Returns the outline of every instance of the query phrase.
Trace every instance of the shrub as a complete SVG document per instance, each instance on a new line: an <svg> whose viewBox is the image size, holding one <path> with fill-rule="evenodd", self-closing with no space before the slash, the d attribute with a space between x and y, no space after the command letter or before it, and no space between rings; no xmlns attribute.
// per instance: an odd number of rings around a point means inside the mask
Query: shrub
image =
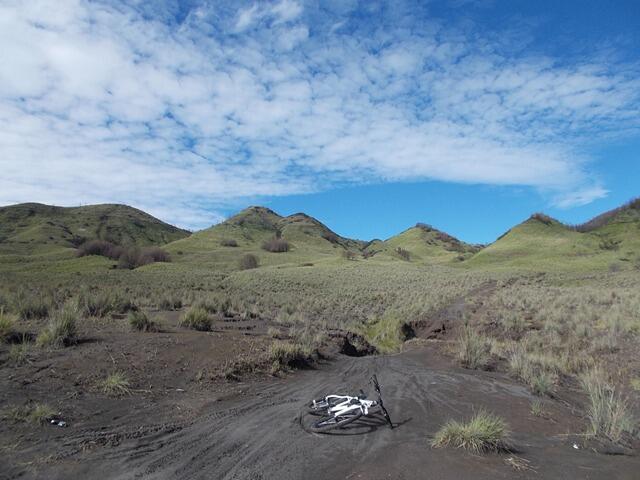
<svg viewBox="0 0 640 480"><path fill-rule="evenodd" d="M350 250L344 250L343 253L343 257L348 260L355 260L356 258L356 253Z"/></svg>
<svg viewBox="0 0 640 480"><path fill-rule="evenodd" d="M155 322L151 321L145 313L141 311L133 311L129 313L128 318L129 323L134 330L147 332L156 330L157 326Z"/></svg>
<svg viewBox="0 0 640 480"><path fill-rule="evenodd" d="M0 308L0 342L8 340L10 336L14 333L15 319L10 315L5 313L3 308Z"/></svg>
<svg viewBox="0 0 640 480"><path fill-rule="evenodd" d="M320 236L331 243L336 244L338 244L340 240L339 236L333 232L329 231L326 232L325 232Z"/></svg>
<svg viewBox="0 0 640 480"><path fill-rule="evenodd" d="M612 251L618 250L620 248L621 240L617 240L608 238L603 238L599 245L599 248L603 250L607 250Z"/></svg>
<svg viewBox="0 0 640 480"><path fill-rule="evenodd" d="M212 322L211 318L206 310L200 307L192 307L186 312L180 322L181 326L200 331L207 331L211 330Z"/></svg>
<svg viewBox="0 0 640 480"><path fill-rule="evenodd" d="M437 432L431 444L435 448L450 446L470 450L475 453L494 451L509 451L510 447L508 439L509 434L507 425L504 420L499 417L485 411L479 411L468 423L462 423L452 420L448 422Z"/></svg>
<svg viewBox="0 0 640 480"><path fill-rule="evenodd" d="M37 345L41 347L51 347L58 348L68 346L77 342L77 331L76 327L78 311L67 306L61 310L55 312L46 328L41 331L36 340Z"/></svg>
<svg viewBox="0 0 640 480"><path fill-rule="evenodd" d="M222 245L220 246L231 247L238 247L238 244L236 240L232 239L222 239L220 243Z"/></svg>
<svg viewBox="0 0 640 480"><path fill-rule="evenodd" d="M269 252L277 253L281 253L289 251L290 245L288 241L282 238L275 237L263 243L262 248Z"/></svg>
<svg viewBox="0 0 640 480"><path fill-rule="evenodd" d="M407 250L400 247L396 247L396 252L400 257L401 258L406 261L410 261L410 252Z"/></svg>
<svg viewBox="0 0 640 480"><path fill-rule="evenodd" d="M80 257L91 255L96 255L106 257L115 260L119 259L124 250L123 248L110 242L102 240L91 240L80 245L75 254Z"/></svg>
<svg viewBox="0 0 640 480"><path fill-rule="evenodd" d="M587 409L587 416L590 422L589 431L592 435L605 437L615 442L619 442L625 433L633 433L634 423L626 400L607 382L603 371L597 368L593 368L582 375L580 379L583 388L588 397L589 403Z"/></svg>
<svg viewBox="0 0 640 480"><path fill-rule="evenodd" d="M130 390L129 386L130 384L128 380L122 372L115 372L107 376L107 378L100 383L101 388L104 393L108 395L115 396L119 396L129 394Z"/></svg>
<svg viewBox="0 0 640 480"><path fill-rule="evenodd" d="M462 334L458 343L458 357L461 363L465 368L474 369L483 369L487 367L490 360L491 344L488 339L475 331L469 325L465 325Z"/></svg>
<svg viewBox="0 0 640 480"><path fill-rule="evenodd" d="M253 269L258 267L259 266L259 262L258 257L252 254L247 254L242 257L241 258L239 262L239 267L243 270Z"/></svg>
<svg viewBox="0 0 640 480"><path fill-rule="evenodd" d="M131 247L124 251L119 258L118 268L125 269L133 269L156 262L171 262L170 254L158 247L145 247L141 248L135 247Z"/></svg>

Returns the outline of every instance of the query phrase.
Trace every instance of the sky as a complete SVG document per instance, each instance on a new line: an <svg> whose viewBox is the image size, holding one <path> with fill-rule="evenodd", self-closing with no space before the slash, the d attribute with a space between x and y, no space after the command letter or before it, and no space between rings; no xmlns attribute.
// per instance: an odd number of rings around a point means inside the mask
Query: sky
<svg viewBox="0 0 640 480"><path fill-rule="evenodd" d="M263 204L285 215L303 210L342 235L363 239L387 238L419 222L429 223L468 242L487 243L534 212L543 211L569 223L578 223L640 195L640 3L636 1L541 0L326 1L118 0L0 0L0 206L30 201L69 206L102 203L124 203L140 208L163 220L193 230L205 228L250 205Z"/></svg>

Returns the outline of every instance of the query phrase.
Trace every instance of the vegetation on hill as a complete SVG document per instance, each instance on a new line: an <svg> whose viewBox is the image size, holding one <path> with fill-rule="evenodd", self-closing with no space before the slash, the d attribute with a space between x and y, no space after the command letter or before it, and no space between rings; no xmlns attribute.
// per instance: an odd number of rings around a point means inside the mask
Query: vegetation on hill
<svg viewBox="0 0 640 480"><path fill-rule="evenodd" d="M90 240L104 240L120 246L139 246L162 245L188 236L189 232L165 223L144 212L128 206L107 204L76 207L61 207L32 203L0 207L0 253L30 253L48 251L57 247L76 247Z"/></svg>
<svg viewBox="0 0 640 480"><path fill-rule="evenodd" d="M419 223L413 227L385 241L375 240L365 246L364 251L366 256L390 257L410 261L439 264L457 262L465 260L476 252L480 250L480 246L467 244L448 234L423 223Z"/></svg>

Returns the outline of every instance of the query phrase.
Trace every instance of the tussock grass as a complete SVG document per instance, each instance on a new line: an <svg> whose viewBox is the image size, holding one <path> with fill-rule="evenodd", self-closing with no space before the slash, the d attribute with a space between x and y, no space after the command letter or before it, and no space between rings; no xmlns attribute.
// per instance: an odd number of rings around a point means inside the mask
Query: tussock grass
<svg viewBox="0 0 640 480"><path fill-rule="evenodd" d="M607 438L615 442L620 442L624 434L633 432L635 425L627 400L611 385L607 381L604 372L599 368L594 368L584 373L580 379L583 388L588 397L589 402L586 413L590 423L588 433Z"/></svg>
<svg viewBox="0 0 640 480"><path fill-rule="evenodd" d="M131 311L128 316L128 320L131 327L134 330L146 332L155 331L157 330L157 324L149 319L147 315L142 311Z"/></svg>
<svg viewBox="0 0 640 480"><path fill-rule="evenodd" d="M531 403L531 405L530 410L532 415L538 417L542 417L546 415L545 406L544 402L542 400L538 399L534 399Z"/></svg>
<svg viewBox="0 0 640 480"><path fill-rule="evenodd" d="M108 375L100 384L101 390L106 394L112 396L120 396L132 393L131 392L130 388L130 383L126 377L123 372L115 372Z"/></svg>
<svg viewBox="0 0 640 480"><path fill-rule="evenodd" d="M41 347L59 348L69 346L77 342L77 323L78 313L76 309L70 306L65 306L63 309L56 311L46 327L41 331L36 340L36 344Z"/></svg>
<svg viewBox="0 0 640 480"><path fill-rule="evenodd" d="M489 339L474 330L469 324L464 326L458 344L458 349L457 353L459 361L463 367L471 369L485 369L489 364L492 345Z"/></svg>
<svg viewBox="0 0 640 480"><path fill-rule="evenodd" d="M210 331L212 326L213 321L207 310L201 307L196 306L190 308L183 316L179 324L184 327L200 331Z"/></svg>
<svg viewBox="0 0 640 480"><path fill-rule="evenodd" d="M5 417L15 422L23 422L33 424L45 424L56 414L55 410L46 404L38 403L23 406L13 407L6 412Z"/></svg>
<svg viewBox="0 0 640 480"><path fill-rule="evenodd" d="M182 299L176 296L170 296L162 298L158 303L157 306L160 310L165 310L169 311L182 309L183 304Z"/></svg>
<svg viewBox="0 0 640 480"><path fill-rule="evenodd" d="M452 420L446 423L436 434L431 443L432 446L437 448L451 446L457 448L462 448L477 453L506 451L510 451L510 444L508 439L509 433L508 426L502 418L482 410L472 417L468 422L464 423Z"/></svg>
<svg viewBox="0 0 640 480"><path fill-rule="evenodd" d="M15 323L15 318L11 315L5 313L3 308L0 308L0 342L8 340L10 336L14 333Z"/></svg>
<svg viewBox="0 0 640 480"><path fill-rule="evenodd" d="M299 344L288 342L274 342L269 349L269 359L272 364L272 374L288 368L307 368L313 364L312 352L307 348Z"/></svg>
<svg viewBox="0 0 640 480"><path fill-rule="evenodd" d="M8 357L8 363L12 365L20 365L25 364L27 360L30 347L29 343L23 340L21 343L12 344L9 350Z"/></svg>
<svg viewBox="0 0 640 480"><path fill-rule="evenodd" d="M23 320L42 319L47 317L51 308L51 302L38 294L22 293L16 297L14 308L19 317Z"/></svg>
<svg viewBox="0 0 640 480"><path fill-rule="evenodd" d="M408 326L403 319L402 313L395 311L388 311L365 326L362 330L362 335L370 344L375 346L378 351L385 353L391 353L400 350L402 344L407 338L407 330Z"/></svg>

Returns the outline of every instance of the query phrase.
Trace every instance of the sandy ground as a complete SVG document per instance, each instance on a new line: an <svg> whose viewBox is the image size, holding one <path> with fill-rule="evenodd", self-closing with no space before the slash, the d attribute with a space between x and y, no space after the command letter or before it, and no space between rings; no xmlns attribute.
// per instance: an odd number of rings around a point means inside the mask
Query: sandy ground
<svg viewBox="0 0 640 480"><path fill-rule="evenodd" d="M41 448L55 452L47 461L5 471L2 478L27 478L56 479L79 478L129 479L137 478L216 479L465 479L523 478L639 479L640 458L630 455L607 455L594 452L577 434L584 424L578 414L560 401L548 401L548 418L533 417L530 412L530 393L501 374L458 369L429 346L418 346L398 355L354 358L340 355L315 369L296 373L282 379L264 379L237 385L229 397L205 403L198 414L182 421L150 423L141 409L101 428L54 430ZM367 380L374 372L378 375L395 429L391 429L378 417L363 419L342 430L326 434L310 434L305 428L311 418L303 414L305 402L326 393L356 392L362 387L372 392ZM431 449L429 439L448 418L467 418L481 407L499 414L510 423L515 453L476 456L456 449ZM518 470L509 464L510 459L529 468Z"/></svg>

